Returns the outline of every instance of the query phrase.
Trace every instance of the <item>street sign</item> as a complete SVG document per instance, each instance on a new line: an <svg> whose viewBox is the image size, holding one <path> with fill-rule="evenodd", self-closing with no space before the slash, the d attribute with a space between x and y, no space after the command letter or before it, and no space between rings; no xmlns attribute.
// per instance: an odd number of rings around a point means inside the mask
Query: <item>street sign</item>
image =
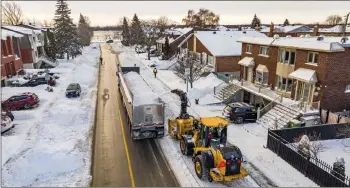
<svg viewBox="0 0 350 188"><path fill-rule="evenodd" d="M186 77L190 75L190 68L185 68L185 75Z"/></svg>

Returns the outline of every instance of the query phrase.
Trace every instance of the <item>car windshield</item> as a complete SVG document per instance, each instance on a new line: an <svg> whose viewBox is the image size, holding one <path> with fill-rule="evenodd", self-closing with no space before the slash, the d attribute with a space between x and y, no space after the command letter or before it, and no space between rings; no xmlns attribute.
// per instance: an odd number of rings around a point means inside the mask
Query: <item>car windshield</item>
<svg viewBox="0 0 350 188"><path fill-rule="evenodd" d="M67 90L74 90L78 89L78 85L76 84L72 84L68 86Z"/></svg>

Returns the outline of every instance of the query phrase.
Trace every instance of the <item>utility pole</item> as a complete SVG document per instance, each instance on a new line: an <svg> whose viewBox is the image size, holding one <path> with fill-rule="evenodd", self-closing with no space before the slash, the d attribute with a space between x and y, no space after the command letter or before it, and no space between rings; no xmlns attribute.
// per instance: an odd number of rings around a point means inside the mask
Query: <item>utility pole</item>
<svg viewBox="0 0 350 188"><path fill-rule="evenodd" d="M346 17L343 28L343 37L345 37L345 34L348 20L350 12L346 15Z"/></svg>

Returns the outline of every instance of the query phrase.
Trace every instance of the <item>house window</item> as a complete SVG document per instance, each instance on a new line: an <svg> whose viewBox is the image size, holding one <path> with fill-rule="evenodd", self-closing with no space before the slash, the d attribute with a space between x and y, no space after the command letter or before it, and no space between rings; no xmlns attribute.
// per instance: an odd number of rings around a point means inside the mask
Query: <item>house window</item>
<svg viewBox="0 0 350 188"><path fill-rule="evenodd" d="M260 46L260 50L259 54L261 55L268 56L268 47L262 46Z"/></svg>
<svg viewBox="0 0 350 188"><path fill-rule="evenodd" d="M268 83L268 72L262 72L256 71L255 82L258 83L267 85Z"/></svg>
<svg viewBox="0 0 350 188"><path fill-rule="evenodd" d="M17 57L15 58L19 58L20 56L19 50L18 47L18 42L17 38L13 37L12 36L13 47L15 56Z"/></svg>
<svg viewBox="0 0 350 188"><path fill-rule="evenodd" d="M251 53L252 51L252 45L248 45L247 43L246 48L246 53Z"/></svg>
<svg viewBox="0 0 350 188"><path fill-rule="evenodd" d="M9 37L7 37L6 43L7 45L8 55L13 55L13 53L11 47L11 38Z"/></svg>
<svg viewBox="0 0 350 188"><path fill-rule="evenodd" d="M347 85L345 91L346 93L350 93L350 85Z"/></svg>
<svg viewBox="0 0 350 188"><path fill-rule="evenodd" d="M318 53L314 52L309 52L308 55L307 63L311 63L316 64L318 63Z"/></svg>
<svg viewBox="0 0 350 188"><path fill-rule="evenodd" d="M280 77L282 76L277 76L277 89L281 91L284 91L291 92L292 88L292 83L293 83L292 79L288 78Z"/></svg>
<svg viewBox="0 0 350 188"><path fill-rule="evenodd" d="M295 63L295 54L296 56L295 52L294 52L290 50L280 49L279 52L279 57L278 62L286 64L294 65Z"/></svg>

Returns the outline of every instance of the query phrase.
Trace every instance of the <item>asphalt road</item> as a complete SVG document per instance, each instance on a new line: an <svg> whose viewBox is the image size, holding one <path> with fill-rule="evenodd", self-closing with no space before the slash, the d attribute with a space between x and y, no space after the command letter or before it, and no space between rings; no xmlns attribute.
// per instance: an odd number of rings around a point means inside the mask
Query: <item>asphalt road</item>
<svg viewBox="0 0 350 188"><path fill-rule="evenodd" d="M127 116L125 110L121 104L116 77L116 64L118 60L115 54L111 53L108 44L102 44L101 47L104 64L100 69L98 96L98 100L96 114L96 120L94 138L92 164L92 186L97 187L178 187L179 185L160 149L156 146L156 140L152 139L135 141L131 140L129 130L126 121ZM109 99L103 99L104 89L108 89Z"/></svg>

